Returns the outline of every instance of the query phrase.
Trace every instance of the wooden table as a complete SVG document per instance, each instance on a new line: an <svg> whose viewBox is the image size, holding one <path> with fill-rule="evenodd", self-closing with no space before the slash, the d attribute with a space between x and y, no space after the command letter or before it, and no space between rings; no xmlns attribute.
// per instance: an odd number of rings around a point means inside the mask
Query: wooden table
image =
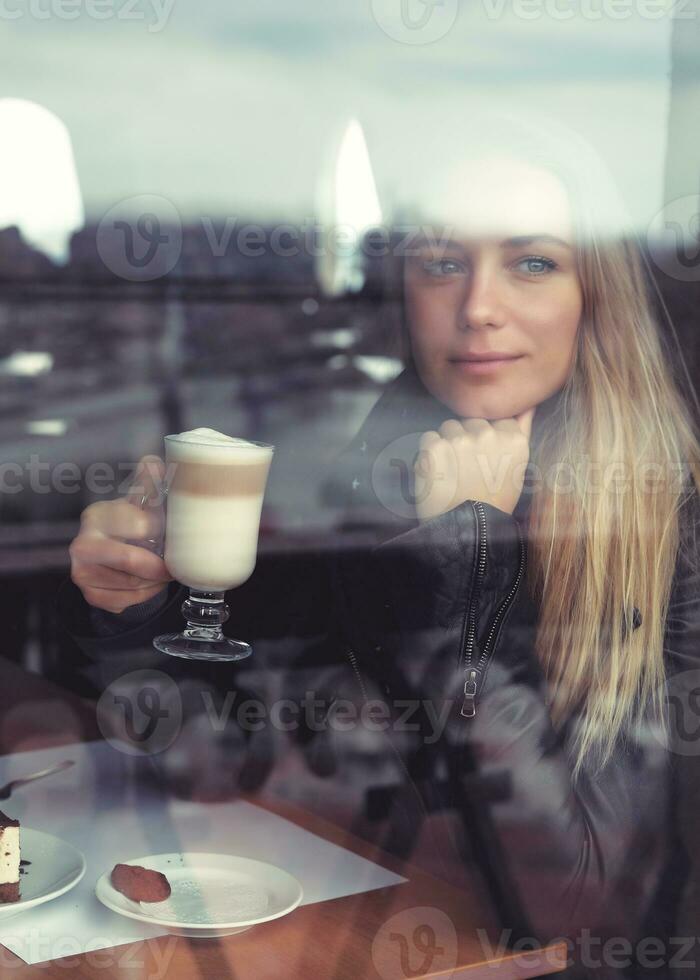
<svg viewBox="0 0 700 980"><path fill-rule="evenodd" d="M20 980L112 980L260 980L402 980L421 977L462 978L532 978L564 970L567 950L563 942L537 951L505 951L499 947L501 931L490 912L483 909L476 890L458 889L398 860L314 814L283 801L249 796L249 802L265 807L308 830L410 879L403 884L301 907L292 914L233 937L216 940L190 940L168 936L29 967L0 945L0 976ZM96 738L97 734L93 706L0 658L0 753Z"/></svg>

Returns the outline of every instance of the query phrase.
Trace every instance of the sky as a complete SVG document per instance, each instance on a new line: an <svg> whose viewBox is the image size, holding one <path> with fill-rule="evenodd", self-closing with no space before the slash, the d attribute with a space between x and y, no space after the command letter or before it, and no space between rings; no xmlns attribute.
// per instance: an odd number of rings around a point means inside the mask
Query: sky
<svg viewBox="0 0 700 980"><path fill-rule="evenodd" d="M66 124L72 140L86 212L95 221L121 200L143 194L166 197L184 218L199 216L298 221L313 216L319 183L329 152L347 120L355 115L364 127L380 195L388 214L414 194L416 175L397 163L397 146L404 146L431 119L458 128L468 126L471 108L491 99L514 113L547 112L580 130L606 158L635 222L647 223L661 205L670 65L671 2L644 0L291 0L1 0L0 11L0 96L26 98L46 106Z"/></svg>

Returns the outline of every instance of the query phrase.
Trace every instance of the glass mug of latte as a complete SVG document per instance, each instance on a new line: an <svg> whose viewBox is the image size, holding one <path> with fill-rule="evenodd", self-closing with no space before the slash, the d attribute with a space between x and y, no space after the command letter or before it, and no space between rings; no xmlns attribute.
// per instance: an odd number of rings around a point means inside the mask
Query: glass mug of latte
<svg viewBox="0 0 700 980"><path fill-rule="evenodd" d="M225 637L221 628L230 616L224 592L243 584L253 572L256 562L262 504L274 446L229 437L210 429L197 429L182 434L165 436L167 484L165 488L166 516L164 559L171 576L191 590L181 608L187 624L182 633L157 636L153 643L160 652L187 659L218 661L240 660L252 654L248 643Z"/></svg>

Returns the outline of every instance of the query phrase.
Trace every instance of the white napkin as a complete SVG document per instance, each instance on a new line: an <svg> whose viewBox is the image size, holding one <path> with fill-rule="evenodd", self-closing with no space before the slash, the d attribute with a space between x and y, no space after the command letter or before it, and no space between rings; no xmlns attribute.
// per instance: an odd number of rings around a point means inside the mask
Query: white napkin
<svg viewBox="0 0 700 980"><path fill-rule="evenodd" d="M87 873L80 884L61 897L0 921L0 943L30 964L121 946L165 935L167 931L113 914L98 902L93 892L98 878L118 862L160 853L195 851L234 854L275 864L296 876L304 888L304 905L402 883L404 878L323 839L266 810L243 801L207 805L163 798L150 760L123 754L105 742L92 742L0 757L0 784L66 759L74 759L75 767L19 791L1 807L24 826L50 833L72 843L86 855ZM94 953L95 964L120 965L117 953L110 961L104 953Z"/></svg>

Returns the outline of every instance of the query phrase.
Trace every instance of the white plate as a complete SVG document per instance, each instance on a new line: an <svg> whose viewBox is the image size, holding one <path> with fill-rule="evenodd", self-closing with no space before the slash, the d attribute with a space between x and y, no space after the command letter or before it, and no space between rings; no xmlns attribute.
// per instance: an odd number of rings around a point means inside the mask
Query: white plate
<svg viewBox="0 0 700 980"><path fill-rule="evenodd" d="M303 899L303 890L297 879L287 872L270 864L233 855L189 852L155 855L130 860L122 863L142 866L165 874L171 886L171 896L162 903L134 903L111 885L111 869L100 878L96 886L96 897L112 911L149 924L163 927L173 934L190 937L209 938L236 934L258 924L281 917L296 908Z"/></svg>
<svg viewBox="0 0 700 980"><path fill-rule="evenodd" d="M17 902L0 904L0 922L18 913L63 895L77 884L85 874L86 864L83 854L72 845L50 834L20 826L21 859L32 863L22 866L24 873L20 875L21 899Z"/></svg>

